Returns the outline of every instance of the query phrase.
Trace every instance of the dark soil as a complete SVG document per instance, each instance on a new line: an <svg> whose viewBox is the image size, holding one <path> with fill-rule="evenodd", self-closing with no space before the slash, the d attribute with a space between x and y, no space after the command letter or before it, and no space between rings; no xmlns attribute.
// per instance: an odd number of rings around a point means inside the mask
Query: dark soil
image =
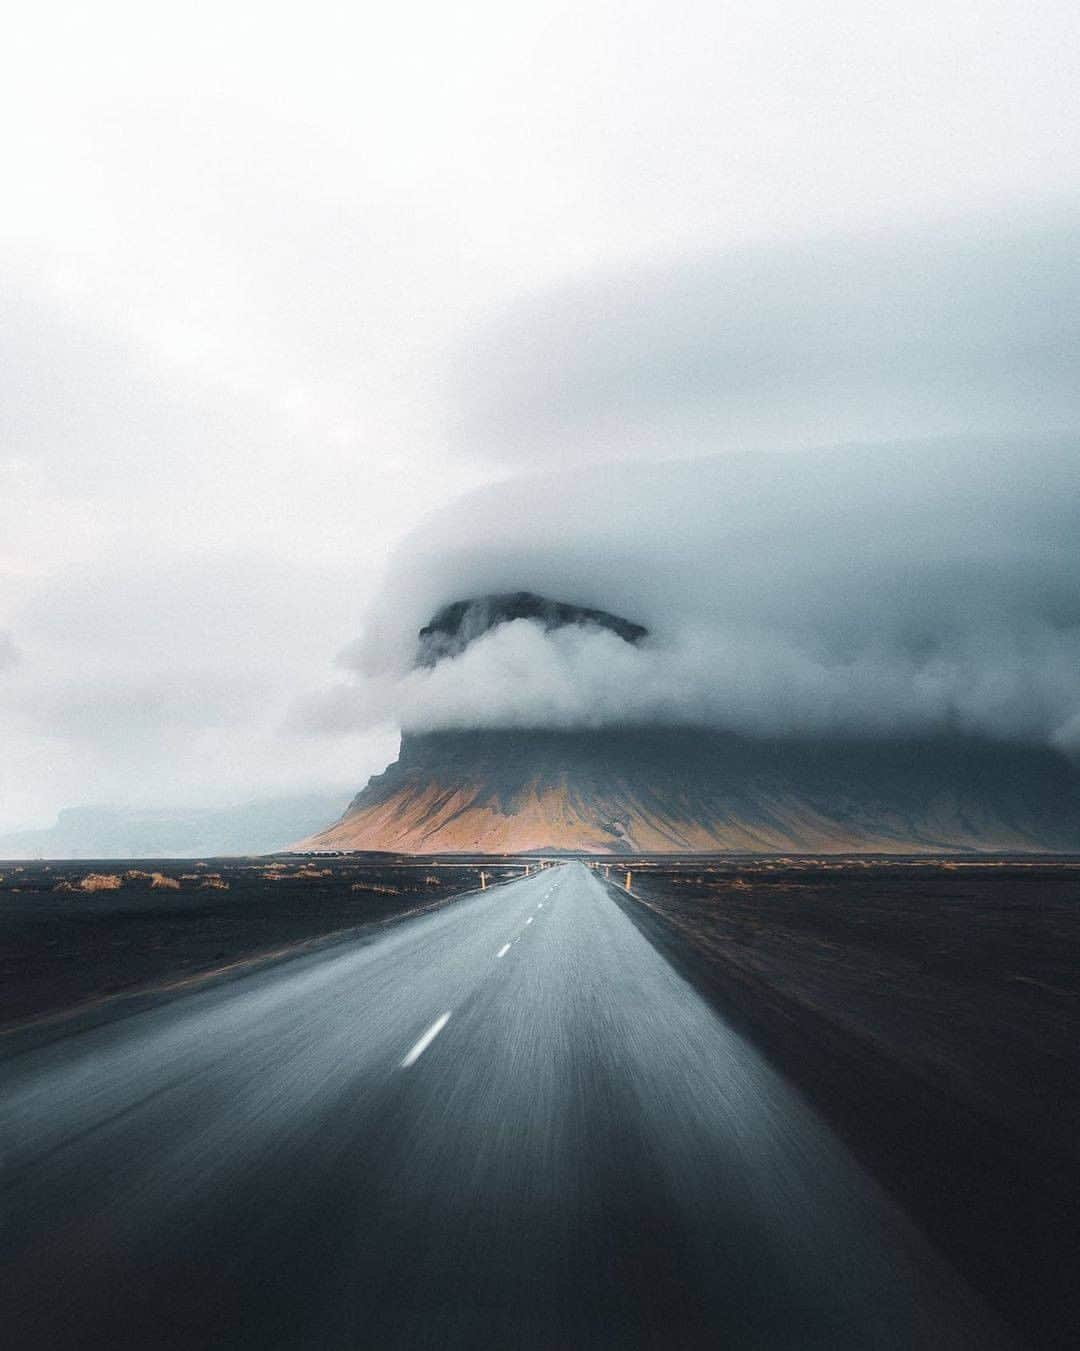
<svg viewBox="0 0 1080 1351"><path fill-rule="evenodd" d="M742 862L635 863L626 909L730 1018L800 1088L954 1264L1031 1346L1072 1348L1080 1335L1080 1142L1080 864L1055 862L894 862L772 859ZM625 862L611 877L625 883Z"/></svg>

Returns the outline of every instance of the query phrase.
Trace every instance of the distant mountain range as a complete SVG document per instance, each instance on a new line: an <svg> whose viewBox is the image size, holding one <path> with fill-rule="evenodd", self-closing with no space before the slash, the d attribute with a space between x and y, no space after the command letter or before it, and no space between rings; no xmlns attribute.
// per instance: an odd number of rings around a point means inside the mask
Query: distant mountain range
<svg viewBox="0 0 1080 1351"><path fill-rule="evenodd" d="M1080 775L1070 762L1052 750L957 736L915 740L763 740L684 726L589 731L450 731L404 736L399 759L358 794L339 821L302 841L301 847L412 852L527 852L541 850L594 853L751 851L854 852L1025 851L1080 852Z"/></svg>
<svg viewBox="0 0 1080 1351"><path fill-rule="evenodd" d="M228 808L156 809L139 810L105 807L78 807L61 810L53 827L0 835L0 858L117 858L192 857L206 855L259 854L278 850L299 836L313 831L340 812L346 795L312 794L259 800Z"/></svg>

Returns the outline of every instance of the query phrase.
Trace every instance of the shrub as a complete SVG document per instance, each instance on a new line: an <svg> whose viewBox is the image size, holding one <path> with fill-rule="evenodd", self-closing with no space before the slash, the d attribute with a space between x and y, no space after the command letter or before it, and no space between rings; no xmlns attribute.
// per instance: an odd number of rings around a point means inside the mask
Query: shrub
<svg viewBox="0 0 1080 1351"><path fill-rule="evenodd" d="M92 892L104 890L115 890L121 888L121 876L113 874L102 874L92 873L83 877L78 884L79 888L86 892Z"/></svg>

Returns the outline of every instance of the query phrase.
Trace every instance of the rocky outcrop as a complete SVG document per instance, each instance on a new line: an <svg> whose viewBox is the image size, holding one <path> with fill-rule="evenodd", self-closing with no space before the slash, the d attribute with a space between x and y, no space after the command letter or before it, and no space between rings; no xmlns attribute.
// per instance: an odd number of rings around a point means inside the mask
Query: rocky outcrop
<svg viewBox="0 0 1080 1351"><path fill-rule="evenodd" d="M551 600L527 591L488 595L454 602L440 609L426 626L419 631L416 664L423 667L434 666L439 660L457 655L479 636L502 624L518 620L529 620L540 624L547 631L571 625L598 627L613 633L628 643L635 644L648 635L645 627L604 611Z"/></svg>

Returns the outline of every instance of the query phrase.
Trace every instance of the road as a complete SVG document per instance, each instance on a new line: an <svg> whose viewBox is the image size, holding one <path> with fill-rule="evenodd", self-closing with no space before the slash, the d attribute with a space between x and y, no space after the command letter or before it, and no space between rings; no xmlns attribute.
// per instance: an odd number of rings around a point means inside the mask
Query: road
<svg viewBox="0 0 1080 1351"><path fill-rule="evenodd" d="M4 1066L4 1343L14 1347L339 1348L860 1348L992 1347L999 1342L978 1308L806 1105L667 963L592 871L572 863L472 896L359 943L303 957L23 1054Z"/></svg>

